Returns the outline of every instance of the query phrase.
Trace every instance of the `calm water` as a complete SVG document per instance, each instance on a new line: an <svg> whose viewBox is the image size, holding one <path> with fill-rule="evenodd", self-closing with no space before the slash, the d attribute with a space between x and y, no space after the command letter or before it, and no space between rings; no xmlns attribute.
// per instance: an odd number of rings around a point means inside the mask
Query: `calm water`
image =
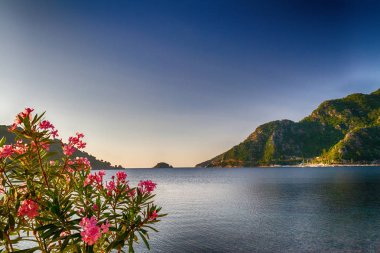
<svg viewBox="0 0 380 253"><path fill-rule="evenodd" d="M129 179L134 183L142 179L151 179L158 183L156 200L169 215L158 226L160 233L151 233L151 252L351 252L380 252L380 167L351 167L347 168L250 168L228 169L131 169L127 171ZM145 247L138 247L137 252L146 252Z"/></svg>

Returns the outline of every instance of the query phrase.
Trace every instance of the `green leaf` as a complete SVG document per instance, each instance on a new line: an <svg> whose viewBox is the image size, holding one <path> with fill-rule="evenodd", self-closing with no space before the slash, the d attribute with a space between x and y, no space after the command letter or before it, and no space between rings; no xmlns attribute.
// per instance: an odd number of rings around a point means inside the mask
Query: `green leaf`
<svg viewBox="0 0 380 253"><path fill-rule="evenodd" d="M64 250L68 244L68 243L70 239L69 237L66 237L61 246L60 251L63 252L64 252Z"/></svg>
<svg viewBox="0 0 380 253"><path fill-rule="evenodd" d="M45 114L47 112L43 112L42 114L37 117L37 114L35 115L33 120L32 123L33 125L37 123Z"/></svg>
<svg viewBox="0 0 380 253"><path fill-rule="evenodd" d="M144 225L144 227L146 227L156 232L160 232L158 230L148 225Z"/></svg>
<svg viewBox="0 0 380 253"><path fill-rule="evenodd" d="M11 231L12 230L13 230L15 226L15 220L12 214L9 213L8 218L9 223Z"/></svg>
<svg viewBox="0 0 380 253"><path fill-rule="evenodd" d="M144 243L149 250L150 250L150 247L148 242L144 235L139 231L140 232L138 232Z"/></svg>
<svg viewBox="0 0 380 253"><path fill-rule="evenodd" d="M129 244L128 242L129 249L129 253L134 253L133 243L134 235L131 235L129 239Z"/></svg>
<svg viewBox="0 0 380 253"><path fill-rule="evenodd" d="M5 136L4 138L3 136L0 141L0 147L1 147L5 144L6 140Z"/></svg>
<svg viewBox="0 0 380 253"><path fill-rule="evenodd" d="M51 229L50 229L46 231L41 234L41 237L44 239L48 238L57 233L59 233L59 229L57 228L53 228Z"/></svg>
<svg viewBox="0 0 380 253"><path fill-rule="evenodd" d="M35 230L38 231L43 231L49 229L56 228L58 227L54 224L46 224L48 225L44 225L36 228Z"/></svg>
<svg viewBox="0 0 380 253"><path fill-rule="evenodd" d="M25 127L26 130L30 131L31 130L31 126L29 120L30 120L29 117L25 117L22 121L24 123ZM21 116L20 118L22 119Z"/></svg>
<svg viewBox="0 0 380 253"><path fill-rule="evenodd" d="M109 245L107 248L107 252L109 252L113 249L124 246L124 240L122 239L118 239L120 240L116 240L114 241L110 244Z"/></svg>

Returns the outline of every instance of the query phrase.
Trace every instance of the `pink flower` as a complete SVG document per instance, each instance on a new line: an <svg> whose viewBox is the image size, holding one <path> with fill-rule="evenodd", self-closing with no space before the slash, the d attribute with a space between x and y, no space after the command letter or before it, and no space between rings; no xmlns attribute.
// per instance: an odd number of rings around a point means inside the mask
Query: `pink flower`
<svg viewBox="0 0 380 253"><path fill-rule="evenodd" d="M109 227L110 225L108 221L107 219L105 223L101 225L102 233L107 233L109 231Z"/></svg>
<svg viewBox="0 0 380 253"><path fill-rule="evenodd" d="M26 153L27 149L28 151L28 146L27 144L23 144L23 141L21 140L17 140L17 141L13 149L15 153L19 154L20 155Z"/></svg>
<svg viewBox="0 0 380 253"><path fill-rule="evenodd" d="M122 172L117 172L116 174L118 182L119 181L124 182L126 179L127 175L126 173L121 171Z"/></svg>
<svg viewBox="0 0 380 253"><path fill-rule="evenodd" d="M63 152L66 156L70 156L75 152L75 148L71 145L70 144L68 145L64 145L63 148Z"/></svg>
<svg viewBox="0 0 380 253"><path fill-rule="evenodd" d="M58 130L54 129L52 129L51 132L51 134L54 139L59 136L58 134Z"/></svg>
<svg viewBox="0 0 380 253"><path fill-rule="evenodd" d="M97 221L95 217L94 216L89 219L86 217L85 217L81 220L80 225L82 228L82 232L80 233L82 237L82 240L89 245L91 245L95 244L97 240L101 237L100 227L98 226L97 225Z"/></svg>
<svg viewBox="0 0 380 253"><path fill-rule="evenodd" d="M78 149L82 149L86 147L86 143L81 141L76 144Z"/></svg>
<svg viewBox="0 0 380 253"><path fill-rule="evenodd" d="M69 137L69 145L71 145L77 147L78 149L82 149L86 147L86 143L81 140L84 136L84 134L80 133L76 133L77 136L75 137Z"/></svg>
<svg viewBox="0 0 380 253"><path fill-rule="evenodd" d="M17 129L17 125L19 124L14 123L11 125L12 126L8 128L8 131L13 131Z"/></svg>
<svg viewBox="0 0 380 253"><path fill-rule="evenodd" d="M75 148L82 149L86 147L86 143L81 140L84 136L84 135L80 133L76 133L77 136L75 137L69 137L69 139L68 144L63 144L63 151L66 156L70 156L75 152Z"/></svg>
<svg viewBox="0 0 380 253"><path fill-rule="evenodd" d="M107 191L107 195L112 195L112 192L120 193L123 191L128 191L129 189L128 182L126 181L127 175L126 173L121 171L116 173L116 183L115 180L115 176L113 176L111 177L112 181L107 182L106 185Z"/></svg>
<svg viewBox="0 0 380 253"><path fill-rule="evenodd" d="M84 187L88 186L86 185L91 185L93 181L91 177L87 176L84 181Z"/></svg>
<svg viewBox="0 0 380 253"><path fill-rule="evenodd" d="M98 207L95 203L92 207L95 211L98 210Z"/></svg>
<svg viewBox="0 0 380 253"><path fill-rule="evenodd" d="M156 219L158 216L157 212L156 211L155 209L150 215L149 217L149 221L150 219L151 221Z"/></svg>
<svg viewBox="0 0 380 253"><path fill-rule="evenodd" d="M102 179L105 174L105 172L106 171L102 170L101 171L100 170L98 174Z"/></svg>
<svg viewBox="0 0 380 253"><path fill-rule="evenodd" d="M5 145L0 148L0 158L6 158L11 156L14 152L13 146L11 145Z"/></svg>
<svg viewBox="0 0 380 253"><path fill-rule="evenodd" d="M38 148L38 145L42 148L46 150L47 151L48 151L50 147L50 143L47 141L43 142L33 141L31 142L31 146L33 150L33 151L37 152Z"/></svg>
<svg viewBox="0 0 380 253"><path fill-rule="evenodd" d="M38 204L33 201L34 200L29 199L28 200L24 200L18 210L18 216L27 216L31 219L39 215L38 210Z"/></svg>
<svg viewBox="0 0 380 253"><path fill-rule="evenodd" d="M87 170L91 168L91 164L89 160L85 157L76 157L75 162L81 170L82 169Z"/></svg>
<svg viewBox="0 0 380 253"><path fill-rule="evenodd" d="M90 172L86 178L84 182L84 186L96 184L97 188L100 189L103 187L103 176L105 175L105 171L103 170L102 170L97 173L91 174Z"/></svg>
<svg viewBox="0 0 380 253"><path fill-rule="evenodd" d="M106 186L107 191L107 195L111 195L112 193L113 190L114 192L115 188L116 190L115 183L114 181L111 181L107 183Z"/></svg>
<svg viewBox="0 0 380 253"><path fill-rule="evenodd" d="M40 125L39 125L41 129L46 130L51 128L54 129L54 126L47 120L42 120L44 121L40 122Z"/></svg>
<svg viewBox="0 0 380 253"><path fill-rule="evenodd" d="M134 189L128 192L128 196L132 198L135 196L136 192L136 190Z"/></svg>
<svg viewBox="0 0 380 253"><path fill-rule="evenodd" d="M30 115L31 112L35 110L32 108L25 108L24 113L26 116L25 117Z"/></svg>
<svg viewBox="0 0 380 253"><path fill-rule="evenodd" d="M42 148L46 150L47 151L48 151L50 147L50 143L48 142L41 142L40 144Z"/></svg>
<svg viewBox="0 0 380 253"><path fill-rule="evenodd" d="M35 110L30 108L25 108L25 110L24 111L19 113L16 117L15 121L11 128L12 130L16 129L17 125L22 123L22 120L28 117L31 118L31 112Z"/></svg>
<svg viewBox="0 0 380 253"><path fill-rule="evenodd" d="M140 184L139 182L138 187L141 193L150 193L156 188L156 184L154 183L150 180L145 180L147 181L140 181Z"/></svg>
<svg viewBox="0 0 380 253"><path fill-rule="evenodd" d="M49 130L50 128L50 133L53 138L56 138L58 135L58 130L55 129L54 125L49 122L50 121L44 120L41 123L40 121L40 125L39 125L42 130Z"/></svg>

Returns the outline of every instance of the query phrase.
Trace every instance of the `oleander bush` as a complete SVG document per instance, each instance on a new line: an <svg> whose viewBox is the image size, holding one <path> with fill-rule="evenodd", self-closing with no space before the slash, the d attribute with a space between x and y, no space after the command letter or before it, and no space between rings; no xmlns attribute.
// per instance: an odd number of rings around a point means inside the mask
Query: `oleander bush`
<svg viewBox="0 0 380 253"><path fill-rule="evenodd" d="M75 150L85 148L86 144L83 140L84 134L78 133L64 142L58 139L58 132L50 122L44 119L44 113L33 115L33 109L27 108L22 112L18 114L14 123L8 130L16 135L14 144L5 145L5 138L0 139L0 252L122 252L126 251L133 252L135 243L144 243L149 250L149 231L157 231L154 226L165 214L161 214L161 208L154 204L154 191L156 184L149 180L140 182L135 188L131 186L124 171L117 172L110 180L106 181L104 171L92 171L90 163L85 157L72 157ZM50 147L58 143L61 148L58 152Z"/></svg>

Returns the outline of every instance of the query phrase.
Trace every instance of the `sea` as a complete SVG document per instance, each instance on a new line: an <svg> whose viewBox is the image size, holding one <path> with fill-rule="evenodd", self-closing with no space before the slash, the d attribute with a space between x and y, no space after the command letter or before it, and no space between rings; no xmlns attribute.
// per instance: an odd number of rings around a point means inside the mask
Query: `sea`
<svg viewBox="0 0 380 253"><path fill-rule="evenodd" d="M157 224L158 233L151 231L150 238L151 251L147 250L142 242L134 247L137 252L307 252L380 252L380 167L343 167L303 168L282 167L278 168L220 168L126 169L131 184L135 185L141 180L150 179L157 183L155 200L158 205L162 206L162 212L169 214ZM108 177L117 171L106 171Z"/></svg>

